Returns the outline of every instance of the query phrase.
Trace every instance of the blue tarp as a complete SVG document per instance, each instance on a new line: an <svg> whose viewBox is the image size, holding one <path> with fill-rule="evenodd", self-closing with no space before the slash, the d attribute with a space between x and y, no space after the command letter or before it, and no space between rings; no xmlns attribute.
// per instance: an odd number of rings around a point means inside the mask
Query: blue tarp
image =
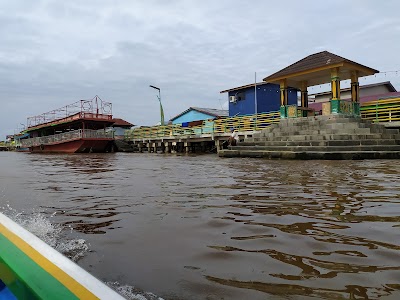
<svg viewBox="0 0 400 300"><path fill-rule="evenodd" d="M0 280L0 300L18 300L14 295L7 287L4 283L4 282Z"/></svg>

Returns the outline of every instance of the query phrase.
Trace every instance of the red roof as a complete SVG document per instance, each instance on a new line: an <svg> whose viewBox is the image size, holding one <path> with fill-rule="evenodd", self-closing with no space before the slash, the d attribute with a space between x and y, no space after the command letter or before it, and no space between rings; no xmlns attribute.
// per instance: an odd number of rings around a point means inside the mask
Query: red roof
<svg viewBox="0 0 400 300"><path fill-rule="evenodd" d="M118 118L115 118L111 120L113 123L112 127L131 127L135 125L133 124L132 124L122 119Z"/></svg>
<svg viewBox="0 0 400 300"><path fill-rule="evenodd" d="M392 98L400 98L400 92L391 92L383 94L369 96L365 96L360 98L360 103L369 102L369 101L385 99Z"/></svg>
<svg viewBox="0 0 400 300"><path fill-rule="evenodd" d="M400 92L392 92L388 93L382 94L368 96L360 97L360 103L368 102L370 101L383 99L387 98L391 98L400 97ZM326 103L324 102L320 102L316 103L309 103L309 107L314 109L317 111L321 111L322 109L322 103Z"/></svg>
<svg viewBox="0 0 400 300"><path fill-rule="evenodd" d="M373 87L386 86L388 90L388 92L397 92L396 88L394 87L390 81L386 81L384 82L374 83L372 84L360 85L360 89L364 89ZM309 96L313 96L328 95L332 92L330 90L328 91L322 92L309 94ZM349 88L345 88L341 89L341 92L350 91L351 91L351 87L347 87ZM374 95L371 97L375 97L378 95Z"/></svg>

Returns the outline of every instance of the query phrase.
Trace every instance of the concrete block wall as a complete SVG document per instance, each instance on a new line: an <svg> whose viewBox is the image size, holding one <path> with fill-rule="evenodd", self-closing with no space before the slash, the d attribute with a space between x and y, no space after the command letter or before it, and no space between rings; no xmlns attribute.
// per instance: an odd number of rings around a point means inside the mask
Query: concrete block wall
<svg viewBox="0 0 400 300"><path fill-rule="evenodd" d="M219 155L223 157L238 156L280 158L293 158L310 159L314 158L325 159L340 159L385 158L400 158L400 134L398 129L386 129L384 125L378 124L359 118L340 115L317 116L316 117L284 119L278 123L274 124L240 143L236 146L232 147L228 150L223 150Z"/></svg>

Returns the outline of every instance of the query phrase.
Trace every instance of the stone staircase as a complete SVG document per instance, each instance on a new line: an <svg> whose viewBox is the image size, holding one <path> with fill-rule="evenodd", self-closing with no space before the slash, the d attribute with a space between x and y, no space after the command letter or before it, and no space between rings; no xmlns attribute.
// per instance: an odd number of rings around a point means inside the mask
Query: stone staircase
<svg viewBox="0 0 400 300"><path fill-rule="evenodd" d="M370 121L355 117L349 117L341 115L331 115L302 118L295 118L283 119L278 123L272 125L235 146L219 151L219 157L258 157L284 159L375 159L384 158L394 159L400 158L400 136L399 129L387 129L381 124L374 124Z"/></svg>

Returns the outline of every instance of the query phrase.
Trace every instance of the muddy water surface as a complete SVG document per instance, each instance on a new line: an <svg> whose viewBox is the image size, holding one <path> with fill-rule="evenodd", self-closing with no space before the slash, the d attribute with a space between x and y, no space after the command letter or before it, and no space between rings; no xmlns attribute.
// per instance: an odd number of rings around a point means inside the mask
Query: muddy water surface
<svg viewBox="0 0 400 300"><path fill-rule="evenodd" d="M73 228L72 235L87 242L92 250L77 262L97 277L108 282L118 282L151 292L166 299L400 299L400 161L382 160L368 161L275 161L252 159L221 159L213 155L186 156L137 154L40 155L21 153L0 153L0 203L3 208L8 204L15 210L28 214L33 211L40 211L52 217L52 222Z"/></svg>

